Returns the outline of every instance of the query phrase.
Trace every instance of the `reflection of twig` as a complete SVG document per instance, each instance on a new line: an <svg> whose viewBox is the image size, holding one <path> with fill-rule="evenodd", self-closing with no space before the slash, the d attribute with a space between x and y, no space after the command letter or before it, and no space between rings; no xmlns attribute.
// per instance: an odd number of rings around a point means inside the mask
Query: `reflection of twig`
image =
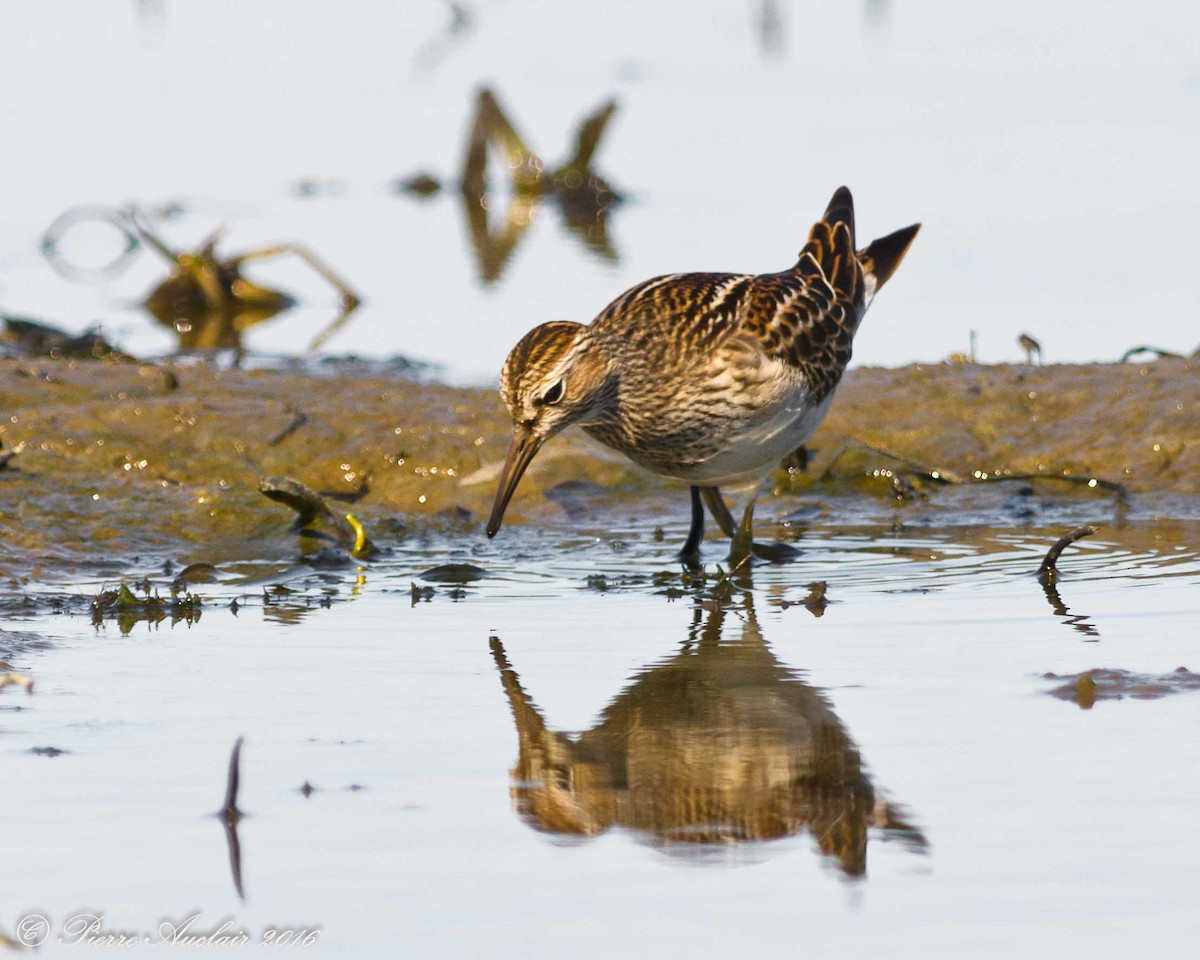
<svg viewBox="0 0 1200 960"><path fill-rule="evenodd" d="M349 287L344 280L307 248L295 243L285 243L254 250L230 258L225 262L235 269L249 260L272 258L288 254L296 255L323 278L338 290L340 297L340 302L349 312L361 303L360 299Z"/></svg>
<svg viewBox="0 0 1200 960"><path fill-rule="evenodd" d="M175 330L183 349L241 348L242 331L293 306L295 301L287 294L255 284L241 273L245 263L289 254L297 257L338 291L341 312L313 343L314 350L339 328L360 303L359 297L337 273L306 247L295 243L277 244L230 256L220 256L216 248L224 228L215 229L195 250L174 250L151 230L136 207L123 208L75 207L58 217L47 230L42 244L43 254L59 273L73 280L92 281L112 278L125 269L140 246L149 247L170 264L170 272L143 301L143 307L159 322ZM112 261L98 268L86 269L66 260L59 248L63 236L71 227L90 220L112 225L124 235L126 246Z"/></svg>
<svg viewBox="0 0 1200 960"><path fill-rule="evenodd" d="M784 49L782 22L777 0L759 0L757 22L761 48L764 55L778 56Z"/></svg>
<svg viewBox="0 0 1200 960"><path fill-rule="evenodd" d="M1099 631L1088 619L1087 615L1073 615L1060 597L1055 583L1051 580L1042 582L1043 589L1047 599L1056 614L1063 618L1063 622L1086 636L1093 637L1099 637Z"/></svg>
<svg viewBox="0 0 1200 960"><path fill-rule="evenodd" d="M48 263L61 275L68 279L80 282L92 282L109 279L118 275L128 267L140 244L136 229L132 228L126 213L110 207L82 206L70 209L54 220L43 235L41 246L42 252ZM88 221L97 221L108 224L120 232L124 240L124 248L108 263L96 268L88 268L76 265L63 256L59 248L63 235L73 226Z"/></svg>
<svg viewBox="0 0 1200 960"><path fill-rule="evenodd" d="M890 0L866 0L864 10L864 19L868 29L878 29L886 26L891 14Z"/></svg>
<svg viewBox="0 0 1200 960"><path fill-rule="evenodd" d="M542 200L554 203L560 209L566 229L581 239L592 252L613 263L618 258L607 232L608 209L622 198L592 169L592 162L617 106L611 100L583 119L576 132L573 153L565 163L548 171L542 158L531 150L502 108L493 92L484 88L479 94L464 157L461 178L461 195L482 279L489 283L499 277ZM489 219L494 197L489 191L487 172L490 146L500 150L513 193L499 227L493 228Z"/></svg>
<svg viewBox="0 0 1200 960"><path fill-rule="evenodd" d="M471 9L464 4L450 0L446 1L451 20L443 30L423 43L414 55L413 59L414 69L422 73L431 73L452 48L466 36L474 26L474 19Z"/></svg>

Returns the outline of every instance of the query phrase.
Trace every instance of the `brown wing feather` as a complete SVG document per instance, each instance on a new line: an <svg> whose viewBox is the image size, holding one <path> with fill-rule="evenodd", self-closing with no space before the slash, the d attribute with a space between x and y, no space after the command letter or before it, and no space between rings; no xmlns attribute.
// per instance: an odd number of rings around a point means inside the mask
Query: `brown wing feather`
<svg viewBox="0 0 1200 960"><path fill-rule="evenodd" d="M738 321L739 306L746 292L758 278L748 275L721 273L691 273L660 276L631 288L606 307L593 322L594 327L621 331L636 339L640 336L654 337L661 332L655 328L665 321L678 348L692 352L703 352L734 329Z"/></svg>
<svg viewBox="0 0 1200 960"><path fill-rule="evenodd" d="M646 349L655 335L654 327L667 322L676 349L704 354L733 333L748 333L764 353L800 371L817 402L835 388L851 356L851 344L862 313L864 285L862 269L854 248L853 203L849 191L842 187L834 194L824 219L814 224L796 265L786 272L756 276L719 273L674 274L656 277L626 291L600 313L593 325L623 334L635 350L641 349L637 338L647 337ZM644 323L653 316L657 323Z"/></svg>

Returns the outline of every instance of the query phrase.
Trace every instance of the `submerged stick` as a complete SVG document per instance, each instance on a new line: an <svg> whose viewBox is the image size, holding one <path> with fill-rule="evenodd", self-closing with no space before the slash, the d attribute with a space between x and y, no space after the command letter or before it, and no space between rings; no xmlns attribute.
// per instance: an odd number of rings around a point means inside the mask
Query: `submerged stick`
<svg viewBox="0 0 1200 960"><path fill-rule="evenodd" d="M1056 581L1058 574L1056 563L1059 557L1067 546L1084 537L1092 535L1096 532L1095 528L1089 525L1084 525L1077 528L1059 539L1048 551L1038 571L1038 581L1044 585L1052 584Z"/></svg>

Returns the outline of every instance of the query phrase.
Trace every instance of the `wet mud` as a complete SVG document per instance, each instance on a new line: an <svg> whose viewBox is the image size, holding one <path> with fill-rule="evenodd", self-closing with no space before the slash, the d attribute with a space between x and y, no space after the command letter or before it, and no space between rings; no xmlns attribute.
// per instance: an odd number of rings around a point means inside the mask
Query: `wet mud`
<svg viewBox="0 0 1200 960"><path fill-rule="evenodd" d="M307 369L221 369L207 362L162 365L55 359L0 360L0 451L9 453L0 472L1 576L52 579L86 561L164 557L180 564L295 555L294 512L259 492L264 478L291 478L325 497L333 512L352 513L381 547L415 530L474 531L489 505L508 439L507 416L494 390L451 387L393 374L387 367L331 363ZM1168 359L1149 364L1036 367L953 365L851 370L829 416L812 442L805 465L779 469L773 493L823 498L937 499L943 476L974 485L1013 475L1034 478L1006 488L1015 516L1048 492L1059 499L1113 497L1118 486L1139 501L1161 502L1164 517L1200 490L1200 361ZM663 490L664 482L643 473L576 431L547 446L512 504L509 523L572 519L600 502L629 506ZM806 507L785 500L784 520L804 524ZM1053 483L1066 475L1080 482L1069 487Z"/></svg>

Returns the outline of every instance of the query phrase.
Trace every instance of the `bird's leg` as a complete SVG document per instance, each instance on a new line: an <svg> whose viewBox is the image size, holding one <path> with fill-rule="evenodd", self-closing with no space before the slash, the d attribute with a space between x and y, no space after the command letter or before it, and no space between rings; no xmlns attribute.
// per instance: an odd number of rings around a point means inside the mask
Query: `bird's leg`
<svg viewBox="0 0 1200 960"><path fill-rule="evenodd" d="M736 535L738 528L734 519L723 499L718 488L714 487L699 488L700 494L721 531L727 536L732 538Z"/></svg>
<svg viewBox="0 0 1200 960"><path fill-rule="evenodd" d="M701 566L699 548L704 532L704 512L701 497L701 489L695 486L691 486L691 522L686 541L679 555L680 561L690 569L697 569Z"/></svg>
<svg viewBox="0 0 1200 960"><path fill-rule="evenodd" d="M755 499L753 496L747 506L741 525L736 524L718 489L714 487L706 487L700 491L710 512L723 532L731 538L730 563L734 562L735 554L739 548L738 538L743 537L748 545L747 549L754 556L772 563L783 563L795 558L799 553L798 549L786 543L753 543L750 528Z"/></svg>

